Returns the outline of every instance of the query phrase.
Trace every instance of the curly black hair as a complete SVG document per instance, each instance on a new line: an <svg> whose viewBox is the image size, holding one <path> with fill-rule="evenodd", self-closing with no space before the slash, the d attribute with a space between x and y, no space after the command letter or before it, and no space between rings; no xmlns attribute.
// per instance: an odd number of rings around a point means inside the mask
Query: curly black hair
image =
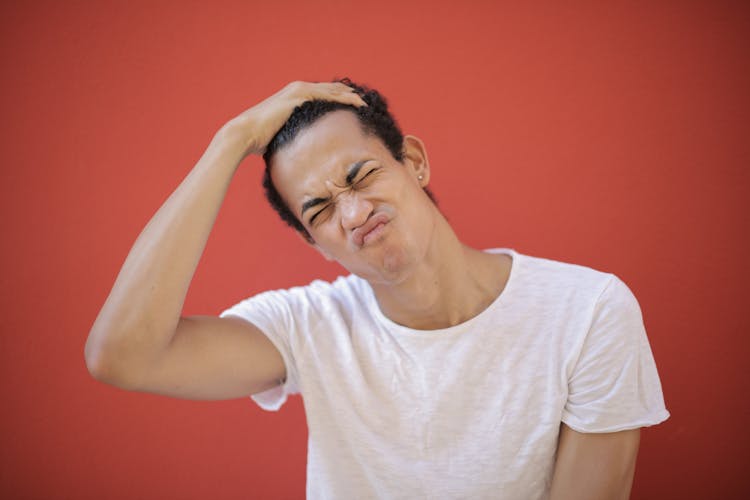
<svg viewBox="0 0 750 500"><path fill-rule="evenodd" d="M404 137L397 123L389 111L386 99L376 90L354 83L348 77L336 81L349 85L368 105L357 107L343 103L321 100L307 101L295 108L289 118L268 144L263 155L265 163L263 186L267 200L283 221L303 235L308 242L314 241L301 222L286 204L272 182L270 173L272 156L292 140L305 128L327 113L338 110L348 110L356 115L364 131L380 138L393 157L400 163L403 159L403 147ZM425 191L432 200L436 202L434 195L425 187Z"/></svg>

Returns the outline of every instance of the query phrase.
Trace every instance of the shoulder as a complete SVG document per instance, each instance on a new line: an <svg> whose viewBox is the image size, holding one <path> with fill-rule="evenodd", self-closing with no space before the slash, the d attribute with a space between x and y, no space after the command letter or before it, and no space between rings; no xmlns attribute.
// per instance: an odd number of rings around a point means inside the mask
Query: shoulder
<svg viewBox="0 0 750 500"><path fill-rule="evenodd" d="M315 280L306 286L293 289L293 293L302 296L311 303L316 303L328 308L345 309L350 310L363 304L368 302L372 295L372 293L368 283L364 280L355 275L341 276L330 282L322 280Z"/></svg>
<svg viewBox="0 0 750 500"><path fill-rule="evenodd" d="M585 265L571 263L552 259L520 254L516 252L514 256L513 283L516 293L522 294L525 298L530 299L535 297L546 303L555 302L569 304L575 303L578 305L596 303L603 293L614 281L622 283L617 276L611 273L601 271Z"/></svg>
<svg viewBox="0 0 750 500"><path fill-rule="evenodd" d="M333 281L315 280L305 285L293 286L289 288L264 291L243 300L221 314L240 313L263 312L290 313L296 315L307 315L314 314L323 315L334 309L344 309L363 302L368 296L368 286L367 282L353 275L339 277Z"/></svg>
<svg viewBox="0 0 750 500"><path fill-rule="evenodd" d="M536 278L545 279L555 278L557 282L581 284L594 284L601 285L607 282L611 278L612 274L595 269L585 265L572 263L540 257L525 255L519 255L522 264L528 274Z"/></svg>

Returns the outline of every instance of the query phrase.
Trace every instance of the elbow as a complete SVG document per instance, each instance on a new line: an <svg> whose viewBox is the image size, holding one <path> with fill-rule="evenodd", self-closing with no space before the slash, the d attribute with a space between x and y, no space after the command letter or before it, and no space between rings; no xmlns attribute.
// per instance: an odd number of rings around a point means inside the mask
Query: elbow
<svg viewBox="0 0 750 500"><path fill-rule="evenodd" d="M112 372L111 365L105 357L103 353L90 347L90 343L87 343L84 355L86 367L90 375L95 379L101 382L112 384Z"/></svg>
<svg viewBox="0 0 750 500"><path fill-rule="evenodd" d="M126 367L122 361L122 354L103 347L96 341L96 337L93 330L85 346L84 353L84 358L87 369L90 375L96 380L103 383L127 390L137 390L137 384L133 378L134 371Z"/></svg>

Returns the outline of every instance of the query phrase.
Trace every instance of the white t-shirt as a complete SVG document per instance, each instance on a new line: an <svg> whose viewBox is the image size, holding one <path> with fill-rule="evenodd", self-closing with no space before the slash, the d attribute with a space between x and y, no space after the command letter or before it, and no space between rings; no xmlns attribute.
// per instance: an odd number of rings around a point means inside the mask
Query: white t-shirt
<svg viewBox="0 0 750 500"><path fill-rule="evenodd" d="M580 432L612 432L657 424L668 418L660 383L637 301L625 284L615 276L580 266L522 255L510 249L496 249L514 259L504 292L484 311L462 324L441 330L414 330L392 322L381 313L369 283L355 276L340 277L332 283L316 281L307 286L262 293L238 304L221 314L242 317L259 327L281 352L288 373L284 384L252 397L264 409L277 410L293 392L302 394L309 431L307 477L307 498L379 499L462 498L542 499L548 496L561 422Z"/></svg>

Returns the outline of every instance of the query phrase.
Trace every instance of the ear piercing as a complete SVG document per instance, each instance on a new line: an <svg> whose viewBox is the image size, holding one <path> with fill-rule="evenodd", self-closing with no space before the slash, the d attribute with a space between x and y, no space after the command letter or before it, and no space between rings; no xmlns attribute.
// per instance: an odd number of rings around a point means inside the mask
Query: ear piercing
<svg viewBox="0 0 750 500"><path fill-rule="evenodd" d="M419 175L418 177L418 181L419 179L420 181L423 180L423 175Z"/></svg>

